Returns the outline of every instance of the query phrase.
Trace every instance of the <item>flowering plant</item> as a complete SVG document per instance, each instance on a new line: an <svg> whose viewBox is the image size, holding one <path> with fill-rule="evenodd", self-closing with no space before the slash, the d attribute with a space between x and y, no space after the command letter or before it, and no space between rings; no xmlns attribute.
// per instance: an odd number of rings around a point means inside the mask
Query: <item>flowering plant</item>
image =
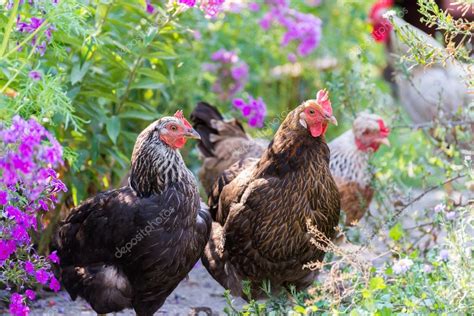
<svg viewBox="0 0 474 316"><path fill-rule="evenodd" d="M27 315L28 309L26 302L35 298L35 292L28 288L38 284L47 285L54 291L58 291L60 287L59 282L50 271L51 263L58 263L59 259L54 251L47 258L37 255L28 232L42 230L40 218L57 202L57 194L62 191L67 191L66 187L58 177L53 168L62 166L62 148L55 138L41 125L34 118L26 121L19 117L15 116L10 127L0 126L0 138L3 142L0 146L0 215L1 219L0 230L1 239L0 244L0 281L8 290L12 291L10 306L10 312L15 315Z"/></svg>
<svg viewBox="0 0 474 316"><path fill-rule="evenodd" d="M229 51L224 49L220 49L212 54L211 59L213 63L204 65L204 69L210 72L215 73L218 77L213 86L213 91L219 94L220 100L228 100L243 89L248 79L248 66L245 62L240 60L239 56L233 51Z"/></svg>

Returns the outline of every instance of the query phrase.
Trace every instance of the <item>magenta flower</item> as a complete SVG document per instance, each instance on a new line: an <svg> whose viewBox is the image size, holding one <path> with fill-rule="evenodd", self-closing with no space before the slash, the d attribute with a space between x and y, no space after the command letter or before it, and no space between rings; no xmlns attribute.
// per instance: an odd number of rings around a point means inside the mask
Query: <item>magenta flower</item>
<svg viewBox="0 0 474 316"><path fill-rule="evenodd" d="M25 292L25 296L30 300L35 300L36 296L36 294L33 290L27 289Z"/></svg>
<svg viewBox="0 0 474 316"><path fill-rule="evenodd" d="M449 261L449 257L450 255L448 250L444 249L440 251L439 256L440 260L445 262Z"/></svg>
<svg viewBox="0 0 474 316"><path fill-rule="evenodd" d="M54 263L59 264L60 260L57 254L57 251L53 251L48 257L48 259L52 261Z"/></svg>
<svg viewBox="0 0 474 316"><path fill-rule="evenodd" d="M24 303L24 299L23 296L17 293L13 293L10 299L10 301L9 310L12 315L19 316L27 316L29 312L29 307Z"/></svg>
<svg viewBox="0 0 474 316"><path fill-rule="evenodd" d="M27 273L27 274L31 275L35 274L35 269L33 264L29 261L25 262L24 268Z"/></svg>
<svg viewBox="0 0 474 316"><path fill-rule="evenodd" d="M254 127L263 127L264 120L267 112L266 109L266 105L261 98L255 99L251 96L249 96L249 100L250 101L246 102L242 99L233 99L233 106L241 111L242 115L248 119L249 126Z"/></svg>
<svg viewBox="0 0 474 316"><path fill-rule="evenodd" d="M51 289L55 292L58 292L60 289L60 284L58 280L53 276L52 276L50 281L50 285L49 285Z"/></svg>
<svg viewBox="0 0 474 316"><path fill-rule="evenodd" d="M150 0L147 0L146 3L146 9L147 13L152 14L154 13L155 9L153 5L152 5Z"/></svg>
<svg viewBox="0 0 474 316"><path fill-rule="evenodd" d="M15 252L16 248L15 242L11 240L0 240L0 264L3 264L4 261L9 258L11 254Z"/></svg>
<svg viewBox="0 0 474 316"><path fill-rule="evenodd" d="M22 22L20 22L19 18L17 21L17 26L19 31L22 32L32 33L42 26L41 25L44 21L44 19L36 18L37 17L33 17L30 19L30 23Z"/></svg>
<svg viewBox="0 0 474 316"><path fill-rule="evenodd" d="M27 121L16 115L12 120L10 128L5 125L0 126L0 186L0 200L3 210L0 214L0 229L2 236L0 243L0 265L5 264L5 259L10 259L10 264L14 265L23 266L27 276L20 279L9 279L8 274L6 281L11 283L18 287L29 285L36 282L44 285L48 284L54 290L60 286L56 279L52 280L49 270L50 263L43 257L36 255L28 234L30 229L37 229L37 216L39 209L48 209L52 204L57 202L57 192L68 190L63 182L57 178L57 174L53 168L62 165L62 148L55 138L42 126L33 119ZM13 294L10 299L10 312L15 315L26 315L29 310L25 303L26 298L30 299L34 298L34 292L30 290L25 292L25 297L17 293ZM57 261L55 253L51 255L50 261ZM38 22L32 20L32 27L37 27ZM34 276L34 280L28 276Z"/></svg>
<svg viewBox="0 0 474 316"><path fill-rule="evenodd" d="M183 4L184 4L190 7L194 7L196 3L196 0L179 0L178 3Z"/></svg>
<svg viewBox="0 0 474 316"><path fill-rule="evenodd" d="M6 205L8 202L8 193L5 191L0 190L0 205Z"/></svg>
<svg viewBox="0 0 474 316"><path fill-rule="evenodd" d="M35 276L38 283L43 284L43 285L47 283L50 278L50 274L45 270L43 269L37 270Z"/></svg>

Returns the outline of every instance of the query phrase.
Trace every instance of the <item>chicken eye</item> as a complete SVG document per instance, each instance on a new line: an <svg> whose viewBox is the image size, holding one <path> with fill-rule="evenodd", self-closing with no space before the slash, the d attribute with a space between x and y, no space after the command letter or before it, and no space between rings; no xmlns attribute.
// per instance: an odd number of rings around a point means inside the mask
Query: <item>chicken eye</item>
<svg viewBox="0 0 474 316"><path fill-rule="evenodd" d="M314 109L309 109L309 113L310 115L314 115L316 113Z"/></svg>
<svg viewBox="0 0 474 316"><path fill-rule="evenodd" d="M177 129L177 127L175 125L171 125L170 129L173 131L176 131Z"/></svg>

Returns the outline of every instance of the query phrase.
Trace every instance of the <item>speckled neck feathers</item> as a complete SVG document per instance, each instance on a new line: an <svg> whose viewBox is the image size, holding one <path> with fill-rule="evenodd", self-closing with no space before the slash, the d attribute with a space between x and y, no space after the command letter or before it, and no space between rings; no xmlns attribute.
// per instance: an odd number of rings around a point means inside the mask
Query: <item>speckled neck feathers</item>
<svg viewBox="0 0 474 316"><path fill-rule="evenodd" d="M142 133L138 138L132 155L131 172L129 183L132 189L141 197L146 197L152 194L159 194L168 187L169 184L179 181L184 177L189 177L190 172L186 167L182 158L178 150L173 149L157 139L153 133Z"/></svg>

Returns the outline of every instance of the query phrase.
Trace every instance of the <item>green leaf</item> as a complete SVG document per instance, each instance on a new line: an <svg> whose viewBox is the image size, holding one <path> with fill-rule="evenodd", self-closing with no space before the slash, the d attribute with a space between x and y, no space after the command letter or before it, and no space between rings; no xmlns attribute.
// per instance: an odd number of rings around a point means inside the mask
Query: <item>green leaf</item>
<svg viewBox="0 0 474 316"><path fill-rule="evenodd" d="M295 311L301 314L305 315L306 313L306 309L304 307L300 306L295 306L294 308L294 312Z"/></svg>
<svg viewBox="0 0 474 316"><path fill-rule="evenodd" d="M108 119L106 126L106 130L109 137L115 145L118 136L120 132L121 125L120 120L120 118L116 116L112 117L113 118Z"/></svg>
<svg viewBox="0 0 474 316"><path fill-rule="evenodd" d="M158 89L160 90L164 88L164 87L163 83L157 82L156 81L156 80L149 78L143 78L139 80L131 85L131 89Z"/></svg>
<svg viewBox="0 0 474 316"><path fill-rule="evenodd" d="M136 111L133 110L125 112L119 114L119 117L122 118L128 118L146 120L152 120L156 119L161 116L160 115L159 113L155 113L143 111Z"/></svg>
<svg viewBox="0 0 474 316"><path fill-rule="evenodd" d="M155 70L148 68L140 68L137 72L137 73L153 79L159 82L166 83L168 82L168 78L161 73L157 70Z"/></svg>
<svg viewBox="0 0 474 316"><path fill-rule="evenodd" d="M81 66L79 63L75 63L72 69L71 74L71 84L73 85L76 83L81 81L87 72L91 64L88 61Z"/></svg>
<svg viewBox="0 0 474 316"><path fill-rule="evenodd" d="M389 233L389 237L395 241L397 241L401 239L403 237L404 233L403 229L400 223L397 223L395 226L390 229Z"/></svg>
<svg viewBox="0 0 474 316"><path fill-rule="evenodd" d="M383 278L381 277L374 277L370 279L370 284L369 282L370 289L374 291L381 290L387 287L386 286L386 285Z"/></svg>

